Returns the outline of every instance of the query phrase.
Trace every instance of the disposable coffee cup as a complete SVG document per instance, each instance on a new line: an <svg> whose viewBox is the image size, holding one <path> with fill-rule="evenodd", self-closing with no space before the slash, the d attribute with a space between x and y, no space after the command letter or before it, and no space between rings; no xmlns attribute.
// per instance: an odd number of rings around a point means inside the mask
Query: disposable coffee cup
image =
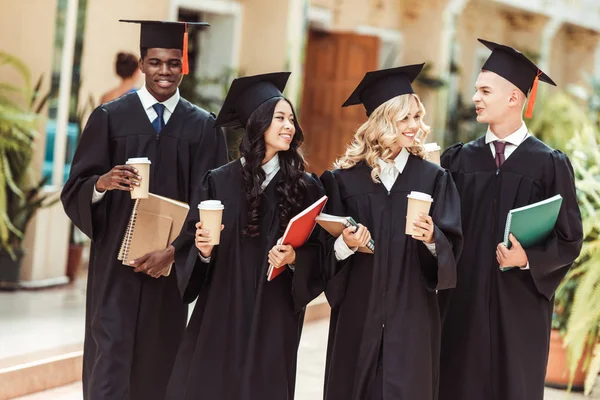
<svg viewBox="0 0 600 400"><path fill-rule="evenodd" d="M141 157L139 158L131 158L127 160L126 164L132 166L138 170L137 175L141 176L141 181L139 186L134 185L133 189L130 193L132 199L144 199L148 198L149 191L150 175L150 169L151 161L146 157Z"/></svg>
<svg viewBox="0 0 600 400"><path fill-rule="evenodd" d="M428 215L431 205L433 201L432 197L428 194L420 192L412 191L408 196L407 216L405 233L408 235L417 235L418 233L413 231L413 223L420 218L420 214Z"/></svg>
<svg viewBox="0 0 600 400"><path fill-rule="evenodd" d="M427 160L438 165L440 165L440 152L441 150L440 146L436 143L426 143L424 146L425 151Z"/></svg>
<svg viewBox="0 0 600 400"><path fill-rule="evenodd" d="M208 200L202 202L198 205L200 221L202 222L202 229L209 230L210 234L209 235L211 239L208 245L218 245L220 242L220 237L222 221L222 216L224 207L220 200Z"/></svg>

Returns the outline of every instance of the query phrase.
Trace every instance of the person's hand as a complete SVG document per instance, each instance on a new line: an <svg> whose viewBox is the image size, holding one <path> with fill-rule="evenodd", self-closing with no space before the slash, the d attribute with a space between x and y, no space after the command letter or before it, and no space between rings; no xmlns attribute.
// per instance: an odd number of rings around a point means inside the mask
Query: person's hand
<svg viewBox="0 0 600 400"><path fill-rule="evenodd" d="M294 264L296 260L296 255L295 251L293 247L289 245L283 245L277 244L269 251L268 256L269 264L276 268L279 268L285 265Z"/></svg>
<svg viewBox="0 0 600 400"><path fill-rule="evenodd" d="M174 261L175 248L171 245L167 249L155 251L147 254L129 263L134 267L135 267L134 272L142 272L154 278L158 278L167 271Z"/></svg>
<svg viewBox="0 0 600 400"><path fill-rule="evenodd" d="M513 234L509 234L509 239L512 245L509 250L504 243L499 243L496 252L497 260L501 268L513 267L517 267L522 268L526 266L528 262L528 258L525 251L521 245L514 236Z"/></svg>
<svg viewBox="0 0 600 400"><path fill-rule="evenodd" d="M367 228L361 224L358 224L358 229L353 226L346 228L342 233L343 239L346 244L349 248L366 247L369 242L371 238L371 235Z"/></svg>
<svg viewBox="0 0 600 400"><path fill-rule="evenodd" d="M134 186L139 186L141 181L141 176L137 175L138 171L137 169L130 165L118 165L114 167L107 173L101 176L97 181L95 186L97 191L101 192L114 190L131 191L133 190Z"/></svg>
<svg viewBox="0 0 600 400"><path fill-rule="evenodd" d="M423 214L420 214L419 219L413 221L413 233L412 238L422 241L428 244L434 243L434 225L431 216Z"/></svg>
<svg viewBox="0 0 600 400"><path fill-rule="evenodd" d="M206 229L202 229L202 222L199 222L195 225L196 229L195 240L195 244L198 249L204 258L210 257L214 246L209 244L211 240L210 231ZM221 232L224 228L224 225L221 225Z"/></svg>

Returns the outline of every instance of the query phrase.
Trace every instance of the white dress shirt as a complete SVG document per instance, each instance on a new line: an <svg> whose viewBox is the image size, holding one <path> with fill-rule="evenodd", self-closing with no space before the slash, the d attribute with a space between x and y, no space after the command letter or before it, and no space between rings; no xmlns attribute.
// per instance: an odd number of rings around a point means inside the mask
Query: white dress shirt
<svg viewBox="0 0 600 400"><path fill-rule="evenodd" d="M377 161L381 168L379 178L381 182L389 192L393 186L398 177L403 171L411 154L404 147L395 159L393 163L388 163L379 158ZM358 248L349 248L343 239L341 234L336 240L334 244L334 252L337 260L340 261L345 260L356 252ZM423 243L429 250L434 257L437 257L435 243L428 244L423 242Z"/></svg>
<svg viewBox="0 0 600 400"><path fill-rule="evenodd" d="M273 158L266 163L261 166L266 175L266 177L261 186L261 191L263 191L269 184L280 169L279 157L277 153ZM202 263L210 263L212 257L204 257L199 251L198 253ZM243 167L244 163L245 165L245 160L243 157L239 159ZM293 270L293 266L289 266L292 268Z"/></svg>
<svg viewBox="0 0 600 400"><path fill-rule="evenodd" d="M494 143L494 141L506 142L505 152L504 150L505 162L517 148L517 147L531 135L528 130L525 123L523 122L522 126L516 131L505 138L504 139L500 139L490 130L489 125L485 137L485 143L489 145L493 156L495 160L496 153ZM528 262L525 267L519 268L522 270L528 270L530 267Z"/></svg>
<svg viewBox="0 0 600 400"><path fill-rule="evenodd" d="M156 103L161 103L153 97L144 85L143 87L136 92L139 97L143 107L151 123L157 118L157 114L153 107ZM166 126L180 99L179 89L177 89L174 95L162 103L165 107L163 119ZM106 192L98 192L95 187L92 196L92 205L102 200Z"/></svg>
<svg viewBox="0 0 600 400"><path fill-rule="evenodd" d="M530 136L531 136L524 122L523 122L522 126L516 131L503 139L499 139L488 127L485 137L485 143L489 145L493 158L495 159L496 152L495 150L494 141L506 142L506 145L504 153L506 161L519 145Z"/></svg>

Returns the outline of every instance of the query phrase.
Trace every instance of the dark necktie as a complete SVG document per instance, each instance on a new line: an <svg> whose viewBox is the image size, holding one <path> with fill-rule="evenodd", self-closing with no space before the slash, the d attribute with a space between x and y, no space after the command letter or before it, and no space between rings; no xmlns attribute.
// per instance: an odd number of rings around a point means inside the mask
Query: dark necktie
<svg viewBox="0 0 600 400"><path fill-rule="evenodd" d="M157 133L160 133L163 128L164 128L165 124L163 117L164 113L165 107L163 104L157 103L152 106L154 110L155 110L157 114L157 118L153 121L152 120L152 124L154 128Z"/></svg>
<svg viewBox="0 0 600 400"><path fill-rule="evenodd" d="M505 156L504 151L505 153L506 142L504 142L494 141L495 153L495 159L496 165L498 169L501 167L505 160Z"/></svg>

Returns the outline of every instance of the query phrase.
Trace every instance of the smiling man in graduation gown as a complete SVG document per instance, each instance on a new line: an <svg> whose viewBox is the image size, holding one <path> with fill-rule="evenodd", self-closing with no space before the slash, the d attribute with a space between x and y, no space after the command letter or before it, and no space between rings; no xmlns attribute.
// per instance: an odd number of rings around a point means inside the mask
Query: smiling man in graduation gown
<svg viewBox="0 0 600 400"><path fill-rule="evenodd" d="M124 165L130 157L148 157L151 161L150 192L188 203L204 172L227 162L227 152L223 134L214 127L214 116L181 98L178 89L183 74L187 73L187 55L184 51L187 23L143 21L141 25L141 54L140 67L146 76L143 88L97 108L90 117L76 152L70 176L62 192L61 199L68 216L92 241L88 279L83 376L84 399L101 399L162 400L186 321L187 306L182 303L177 288L176 267L167 278L160 275L173 263L175 249L193 245L178 239L165 250L154 252L135 261L133 266L125 266L116 258L133 206L129 191L139 182L136 171L130 166Z"/></svg>
<svg viewBox="0 0 600 400"><path fill-rule="evenodd" d="M478 77L473 98L476 108L478 122L490 124L486 135L466 144L459 143L446 150L442 157L442 165L452 172L461 197L463 230L465 245L458 267L457 288L440 294L440 305L445 315L442 332L440 400L542 400L551 325L554 292L580 251L582 243L582 224L576 197L573 172L568 156L551 148L530 134L522 118L522 111L529 95L527 117L531 117L538 81L555 85L553 81L521 53L512 48L479 39L492 52ZM526 249L511 235L512 248L508 250L502 243L508 210L547 199L558 193L564 198L554 230L543 243ZM500 268L513 267L503 272Z"/></svg>

